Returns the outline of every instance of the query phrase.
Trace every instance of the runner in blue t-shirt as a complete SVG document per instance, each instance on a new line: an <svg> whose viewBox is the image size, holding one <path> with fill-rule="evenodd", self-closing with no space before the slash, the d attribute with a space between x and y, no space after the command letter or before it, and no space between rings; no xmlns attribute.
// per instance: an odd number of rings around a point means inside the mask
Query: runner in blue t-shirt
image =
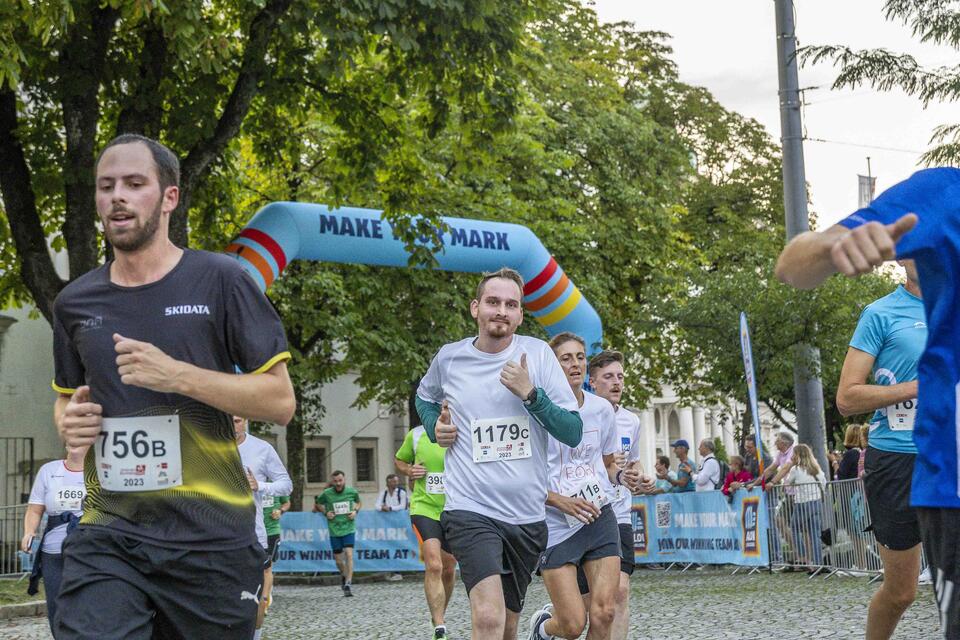
<svg viewBox="0 0 960 640"><path fill-rule="evenodd" d="M837 271L851 277L864 274L888 260L914 258L921 285L929 335L919 363L918 378L921 395L912 436L917 448L910 502L917 510L925 552L934 576L934 582L944 638L960 638L960 558L956 552L960 538L960 475L958 471L957 395L960 376L960 341L957 337L960 314L960 289L955 282L960 271L960 170L951 168L924 169L884 192L870 205L823 232L807 232L794 238L781 255L776 268L779 279L800 288L813 288Z"/></svg>
<svg viewBox="0 0 960 640"><path fill-rule="evenodd" d="M875 593L868 612L866 638L890 638L902 615L915 598L921 561L919 524L915 510L910 505L910 491L916 451L912 436L916 409L918 363L927 339L926 321L915 264L911 260L900 261L907 273L907 282L888 295L867 306L862 313L844 361L837 393L837 407L846 416L874 411L870 426L870 437L865 459L864 488L885 573L882 585Z"/></svg>

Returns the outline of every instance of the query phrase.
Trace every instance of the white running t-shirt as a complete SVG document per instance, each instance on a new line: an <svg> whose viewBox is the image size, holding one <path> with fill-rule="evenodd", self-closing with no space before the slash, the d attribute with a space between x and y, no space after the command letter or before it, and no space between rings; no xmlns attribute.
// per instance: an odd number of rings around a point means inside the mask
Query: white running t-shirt
<svg viewBox="0 0 960 640"><path fill-rule="evenodd" d="M292 482L287 471L274 448L267 442L247 433L244 440L238 447L244 470L249 469L257 480L259 488L254 494L254 498L257 508L255 514L255 529L258 541L265 550L267 547L267 537L265 525L263 520L264 516L263 507L268 499L272 506L274 496L286 496L292 492Z"/></svg>
<svg viewBox="0 0 960 640"><path fill-rule="evenodd" d="M82 516L82 502L86 495L83 470L73 471L67 469L64 460L54 460L43 465L38 472L30 493L29 504L42 505L48 517L59 515L68 511L78 516ZM43 540L42 552L49 554L60 554L63 541L67 534L66 530L68 525L64 523L50 531Z"/></svg>
<svg viewBox="0 0 960 640"><path fill-rule="evenodd" d="M618 452L624 452L627 462L639 460L641 454L639 445L640 433L640 421L638 416L623 407L618 407L615 413L615 417L618 436ZM629 490L623 486L617 486L617 493L618 497L614 504L614 510L617 515L618 523L625 524L632 524L632 496Z"/></svg>
<svg viewBox="0 0 960 640"><path fill-rule="evenodd" d="M572 448L553 438L549 441L548 463L551 491L569 496L577 494L586 482L599 482L606 503L610 503L616 494L609 480L602 456L620 452L620 446L617 436L613 406L607 400L585 391L583 404L579 410L583 425L583 437L579 446ZM564 513L554 507L546 506L546 522L548 529L548 549L566 540L585 525L578 521L571 525Z"/></svg>
<svg viewBox="0 0 960 640"><path fill-rule="evenodd" d="M434 358L418 389L418 396L425 401L440 404L446 399L458 434L454 445L445 451L445 510L465 510L513 524L528 524L544 520L548 479L546 459L550 435L526 409L522 401L500 382L501 371L509 361L519 363L524 352L532 384L542 389L553 403L570 411L577 411L577 402L556 357L546 342L532 337L515 335L510 345L497 354L484 353L473 345L474 337L443 346ZM507 461L474 462L474 429L479 427L486 433L490 423L483 420L512 425L529 425L529 456Z"/></svg>

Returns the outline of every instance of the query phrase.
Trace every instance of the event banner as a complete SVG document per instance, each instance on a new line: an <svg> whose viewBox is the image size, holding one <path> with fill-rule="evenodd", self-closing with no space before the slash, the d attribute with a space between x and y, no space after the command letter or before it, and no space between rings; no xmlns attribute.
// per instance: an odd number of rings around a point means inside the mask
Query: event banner
<svg viewBox="0 0 960 640"><path fill-rule="evenodd" d="M758 398L749 327L745 311L740 313L740 334L743 360L748 391L748 395L752 417L756 449L756 454L759 466L759 476L762 477L764 471L763 448L759 418Z"/></svg>
<svg viewBox="0 0 960 640"><path fill-rule="evenodd" d="M355 572L422 571L423 565L419 558L418 541L412 529L408 511L386 512L371 510L360 510L356 518ZM330 544L326 518L321 513L305 512L286 512L281 519L281 541L278 561L273 564L273 572L337 572Z"/></svg>
<svg viewBox="0 0 960 640"><path fill-rule="evenodd" d="M735 492L731 503L721 491L674 493L634 497L633 502L635 559L637 563L669 563L673 562L757 566L767 566L769 554L767 538L768 524L764 493L759 489L748 491L742 489Z"/></svg>

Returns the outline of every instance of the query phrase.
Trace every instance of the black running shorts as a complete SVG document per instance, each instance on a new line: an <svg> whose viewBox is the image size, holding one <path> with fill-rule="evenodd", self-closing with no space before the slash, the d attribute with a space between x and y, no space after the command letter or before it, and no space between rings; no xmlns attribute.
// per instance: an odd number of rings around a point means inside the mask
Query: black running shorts
<svg viewBox="0 0 960 640"><path fill-rule="evenodd" d="M55 626L57 640L133 640L207 638L249 640L253 634L262 586L264 553L259 544L232 550L205 551L158 546L101 526L79 526L65 541L63 548L64 565Z"/></svg>
<svg viewBox="0 0 960 640"><path fill-rule="evenodd" d="M546 549L540 556L537 572L541 573L545 570L556 569L568 564L580 567L585 562L611 556L620 557L620 536L617 525L617 518L609 504L601 509L601 515L594 521L581 527L578 531L562 542Z"/></svg>
<svg viewBox="0 0 960 640"><path fill-rule="evenodd" d="M631 576L635 568L635 562L634 539L633 528L631 524L619 523L618 526L620 534L621 555L621 572Z"/></svg>
<svg viewBox="0 0 960 640"><path fill-rule="evenodd" d="M922 534L923 546L933 580L935 595L940 614L940 637L950 640L960 640L960 553L960 509L920 507L916 509ZM934 638L932 630L928 637Z"/></svg>
<svg viewBox="0 0 960 640"><path fill-rule="evenodd" d="M269 568L277 560L279 551L280 539L281 538L280 534L273 534L267 536L267 547L265 551L266 557L264 563L264 568Z"/></svg>
<svg viewBox="0 0 960 640"><path fill-rule="evenodd" d="M909 550L921 542L918 518L915 509L910 506L911 485L915 458L914 454L888 452L871 447L866 449L863 482L871 520L871 527L878 542L889 549L896 551Z"/></svg>
<svg viewBox="0 0 960 640"><path fill-rule="evenodd" d="M442 550L449 553L450 551L443 534L443 530L440 521L431 518L423 515L413 515L411 518L411 523L420 543L421 544L430 539L437 539L440 543Z"/></svg>
<svg viewBox="0 0 960 640"><path fill-rule="evenodd" d="M511 524L468 511L443 511L441 518L443 534L453 555L459 563L462 580L468 593L482 580L493 575L501 575L506 607L513 612L520 612L540 554L545 548L547 540L547 528L544 522L521 525Z"/></svg>

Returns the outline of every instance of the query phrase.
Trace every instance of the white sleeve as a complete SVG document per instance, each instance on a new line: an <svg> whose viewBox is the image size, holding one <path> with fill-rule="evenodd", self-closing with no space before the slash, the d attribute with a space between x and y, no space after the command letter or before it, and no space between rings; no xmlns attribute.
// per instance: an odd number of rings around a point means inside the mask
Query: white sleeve
<svg viewBox="0 0 960 640"><path fill-rule="evenodd" d="M444 399L444 395L442 387L442 381L440 373L440 362L443 351L443 347L434 357L426 373L421 380L416 394L423 400L437 404L441 404Z"/></svg>
<svg viewBox="0 0 960 640"><path fill-rule="evenodd" d="M610 410L603 413L604 419L602 426L603 430L602 449L602 455L608 455L615 454L620 452L620 446L617 431L615 414L611 405Z"/></svg>
<svg viewBox="0 0 960 640"><path fill-rule="evenodd" d="M289 495L292 491L293 487L291 479L279 456L273 447L269 447L265 462L267 481L259 483L261 493L268 496L278 496Z"/></svg>
<svg viewBox="0 0 960 640"><path fill-rule="evenodd" d="M577 400L555 355L547 343L542 343L543 347L541 350L537 369L534 374L533 384L543 389L549 399L556 405L569 411L577 411L579 407ZM529 361L530 356L528 352L527 356Z"/></svg>
<svg viewBox="0 0 960 640"><path fill-rule="evenodd" d="M45 506L45 499L48 482L48 475L46 465L39 470L32 487L28 502L30 504Z"/></svg>
<svg viewBox="0 0 960 640"><path fill-rule="evenodd" d="M637 416L631 412L631 416L636 423L633 432L633 439L628 459L630 461L638 461L641 457L641 449L639 445L641 438L641 424L638 416Z"/></svg>
<svg viewBox="0 0 960 640"><path fill-rule="evenodd" d="M384 499L387 492L380 492L378 496L375 506L375 510L381 510L384 504Z"/></svg>

